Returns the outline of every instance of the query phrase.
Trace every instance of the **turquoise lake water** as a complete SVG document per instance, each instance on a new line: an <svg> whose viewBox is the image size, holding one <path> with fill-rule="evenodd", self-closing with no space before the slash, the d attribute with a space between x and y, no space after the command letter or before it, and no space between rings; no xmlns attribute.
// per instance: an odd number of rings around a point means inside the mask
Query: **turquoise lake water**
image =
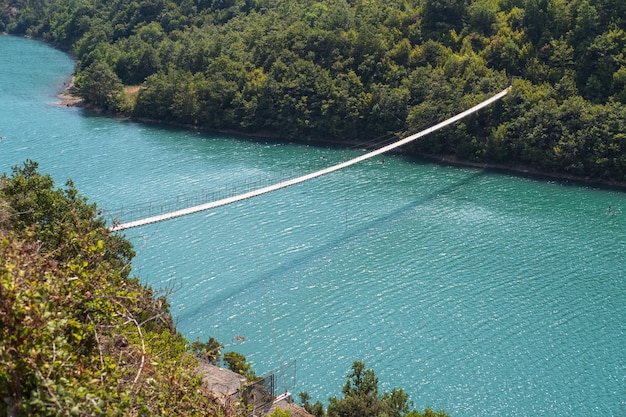
<svg viewBox="0 0 626 417"><path fill-rule="evenodd" d="M418 408L444 408L452 417L549 415L554 416L626 416L626 193L431 164L407 157L387 156L275 193L186 217L124 232L136 246L135 274L153 287L174 289L170 299L178 327L189 339L214 337L247 357L259 375L295 360L296 374L289 387L293 393L307 391L316 401L339 395L353 360L361 360L379 376L381 390L404 388ZM109 210L205 192L284 173L303 174L358 155L363 151L255 141L147 125L90 114L80 109L60 107L55 96L69 80L74 62L66 55L36 41L0 36L0 170L5 173L28 158L39 162L41 172L50 173L60 187L70 177L83 195Z"/></svg>

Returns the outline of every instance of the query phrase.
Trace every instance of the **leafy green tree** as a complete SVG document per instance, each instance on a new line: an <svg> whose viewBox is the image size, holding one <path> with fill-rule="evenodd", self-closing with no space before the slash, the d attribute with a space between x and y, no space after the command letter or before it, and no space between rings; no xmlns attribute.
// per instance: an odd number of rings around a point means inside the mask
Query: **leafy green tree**
<svg viewBox="0 0 626 417"><path fill-rule="evenodd" d="M190 350L198 356L212 363L216 363L220 360L221 356L221 351L224 346L219 343L215 338L211 337L207 342L201 342L198 340L194 341L190 346Z"/></svg>
<svg viewBox="0 0 626 417"><path fill-rule="evenodd" d="M398 417L407 415L410 411L410 408L413 407L413 402L409 400L409 395L401 389L394 389L389 393L384 393L382 397L383 402L389 407L390 411L389 417Z"/></svg>
<svg viewBox="0 0 626 417"><path fill-rule="evenodd" d="M468 23L469 29L489 36L494 30L497 20L498 5L496 1L492 0L480 0L471 3L467 9Z"/></svg>
<svg viewBox="0 0 626 417"><path fill-rule="evenodd" d="M157 50L145 42L134 39L134 43L139 44L129 48L130 41L126 42L118 43L118 49L122 51L116 61L115 68L115 72L126 85L136 85L140 84L149 76L160 70L160 60L157 54Z"/></svg>
<svg viewBox="0 0 626 417"><path fill-rule="evenodd" d="M223 128L234 129L238 128L237 111L235 105L237 98L244 86L246 81L247 68L241 63L233 60L225 56L221 56L213 61L208 67L205 73L197 84L198 116L198 123L206 128L219 129Z"/></svg>
<svg viewBox="0 0 626 417"><path fill-rule="evenodd" d="M423 0L423 5L422 9L423 17L423 28L429 38L445 40L449 38L449 32L453 30L459 33L462 29L463 17L466 12L465 0Z"/></svg>
<svg viewBox="0 0 626 417"><path fill-rule="evenodd" d="M257 379L257 377L251 369L251 365L246 362L246 357L240 353L234 352L225 352L223 359L227 365L228 369L241 375L246 376L249 381L253 381Z"/></svg>
<svg viewBox="0 0 626 417"><path fill-rule="evenodd" d="M320 401L316 401L316 403L312 404L308 401L311 399L310 395L306 392L300 392L299 397L303 408L309 413L317 417L325 417L325 411L323 405Z"/></svg>
<svg viewBox="0 0 626 417"><path fill-rule="evenodd" d="M329 403L326 416L331 417L380 417L384 416L391 417L423 417L421 413L413 409L413 403L408 400L408 395L401 389L395 389L388 393L378 394L378 379L373 371L365 368L365 363L356 360L347 376L347 380L342 390L344 397L340 399L334 397L329 399ZM424 415L448 417L442 410L435 415L430 409L426 409ZM308 404L308 395L300 396L303 403Z"/></svg>
<svg viewBox="0 0 626 417"><path fill-rule="evenodd" d="M123 85L119 78L106 62L96 61L89 66L76 77L75 85L77 93L90 105L101 108L107 111L116 112L123 112L128 110L128 102L123 90Z"/></svg>
<svg viewBox="0 0 626 417"><path fill-rule="evenodd" d="M523 3L525 32L533 44L541 46L547 40L550 27L549 23L551 19L549 6L550 0L524 0Z"/></svg>
<svg viewBox="0 0 626 417"><path fill-rule="evenodd" d="M423 413L421 413L415 410L412 411L405 416L409 417L449 417L449 415L442 410L435 411L429 408L426 408Z"/></svg>
<svg viewBox="0 0 626 417"><path fill-rule="evenodd" d="M587 0L582 0L577 7L575 14L575 22L570 39L572 46L576 48L578 57L583 56L585 49L589 47L594 38L599 34L600 24L600 18L596 8Z"/></svg>
<svg viewBox="0 0 626 417"><path fill-rule="evenodd" d="M152 75L147 78L139 92L133 110L133 115L142 118L149 118L169 122L174 121L172 113L170 109L176 93L177 89L175 82L179 77L179 72L172 69L172 72L168 73L162 71Z"/></svg>
<svg viewBox="0 0 626 417"><path fill-rule="evenodd" d="M609 96L614 95L615 89L614 85L615 79L615 75L621 66L626 66L626 30L620 29L612 29L596 37L589 47L584 60L586 64L585 67L579 74L581 84L583 84L581 89L585 96L597 103L606 102Z"/></svg>
<svg viewBox="0 0 626 417"><path fill-rule="evenodd" d="M348 378L342 390L342 392L346 397L356 395L363 396L378 397L378 379L375 375L374 370L366 369L364 363L359 361L355 361L352 366L352 370L347 375Z"/></svg>

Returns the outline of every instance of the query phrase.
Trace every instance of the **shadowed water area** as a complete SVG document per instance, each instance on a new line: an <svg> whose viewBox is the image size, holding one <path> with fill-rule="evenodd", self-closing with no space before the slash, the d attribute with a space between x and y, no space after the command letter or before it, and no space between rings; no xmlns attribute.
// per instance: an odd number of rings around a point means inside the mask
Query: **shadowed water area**
<svg viewBox="0 0 626 417"><path fill-rule="evenodd" d="M295 359L298 367L293 392L308 391L315 401L339 395L352 361L361 360L379 376L381 391L399 386L409 393L417 408L443 408L453 417L549 415L553 416L626 415L626 193L431 164L403 156L385 156L284 190L203 213L127 231L139 254L134 262L134 273L152 287L174 289L170 299L178 328L191 340L213 337L246 356L259 375ZM91 114L80 109L57 106L56 95L69 80L73 64L68 56L36 41L0 36L0 168L5 173L28 158L40 162L40 171L51 174L59 186L70 177L83 195L109 210L197 194L291 173L298 176L356 156L364 151L258 141L145 125Z"/></svg>

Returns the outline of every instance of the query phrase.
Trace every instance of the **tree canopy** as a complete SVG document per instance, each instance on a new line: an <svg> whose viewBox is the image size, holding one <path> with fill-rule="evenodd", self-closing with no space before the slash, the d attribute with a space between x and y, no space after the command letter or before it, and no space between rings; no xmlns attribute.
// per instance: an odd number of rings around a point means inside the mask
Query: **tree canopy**
<svg viewBox="0 0 626 417"><path fill-rule="evenodd" d="M319 401L314 404L309 403L310 397L306 392L300 393L300 399L305 409L317 417L449 417L443 410L435 411L427 407L423 413L413 409L413 402L409 400L409 396L401 389L394 388L391 392L378 393L378 379L373 370L366 368L364 363L360 361L355 361L347 375L347 380L342 390L343 398L331 397L326 411Z"/></svg>
<svg viewBox="0 0 626 417"><path fill-rule="evenodd" d="M299 1L259 0L141 0L131 1L85 0L0 0L0 30L37 37L72 50L76 57L77 86L85 101L101 109L208 129L274 134L281 137L370 143L392 132L399 135L409 134L464 109L513 82L514 94L497 106L411 146L410 151L443 155L467 161L489 162L610 181L626 181L624 115L626 98L626 4L615 0L367 0L309 0ZM127 101L121 92L125 86L140 86L138 95Z"/></svg>

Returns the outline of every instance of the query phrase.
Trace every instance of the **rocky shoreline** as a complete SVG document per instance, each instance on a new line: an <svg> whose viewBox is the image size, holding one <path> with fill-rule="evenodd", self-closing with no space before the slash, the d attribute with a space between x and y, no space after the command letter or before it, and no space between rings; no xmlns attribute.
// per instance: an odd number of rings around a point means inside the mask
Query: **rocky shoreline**
<svg viewBox="0 0 626 417"><path fill-rule="evenodd" d="M82 98L76 95L74 81L73 75L71 79L65 90L56 96L61 100L59 104L60 106L69 107L79 107L83 105L83 101Z"/></svg>

